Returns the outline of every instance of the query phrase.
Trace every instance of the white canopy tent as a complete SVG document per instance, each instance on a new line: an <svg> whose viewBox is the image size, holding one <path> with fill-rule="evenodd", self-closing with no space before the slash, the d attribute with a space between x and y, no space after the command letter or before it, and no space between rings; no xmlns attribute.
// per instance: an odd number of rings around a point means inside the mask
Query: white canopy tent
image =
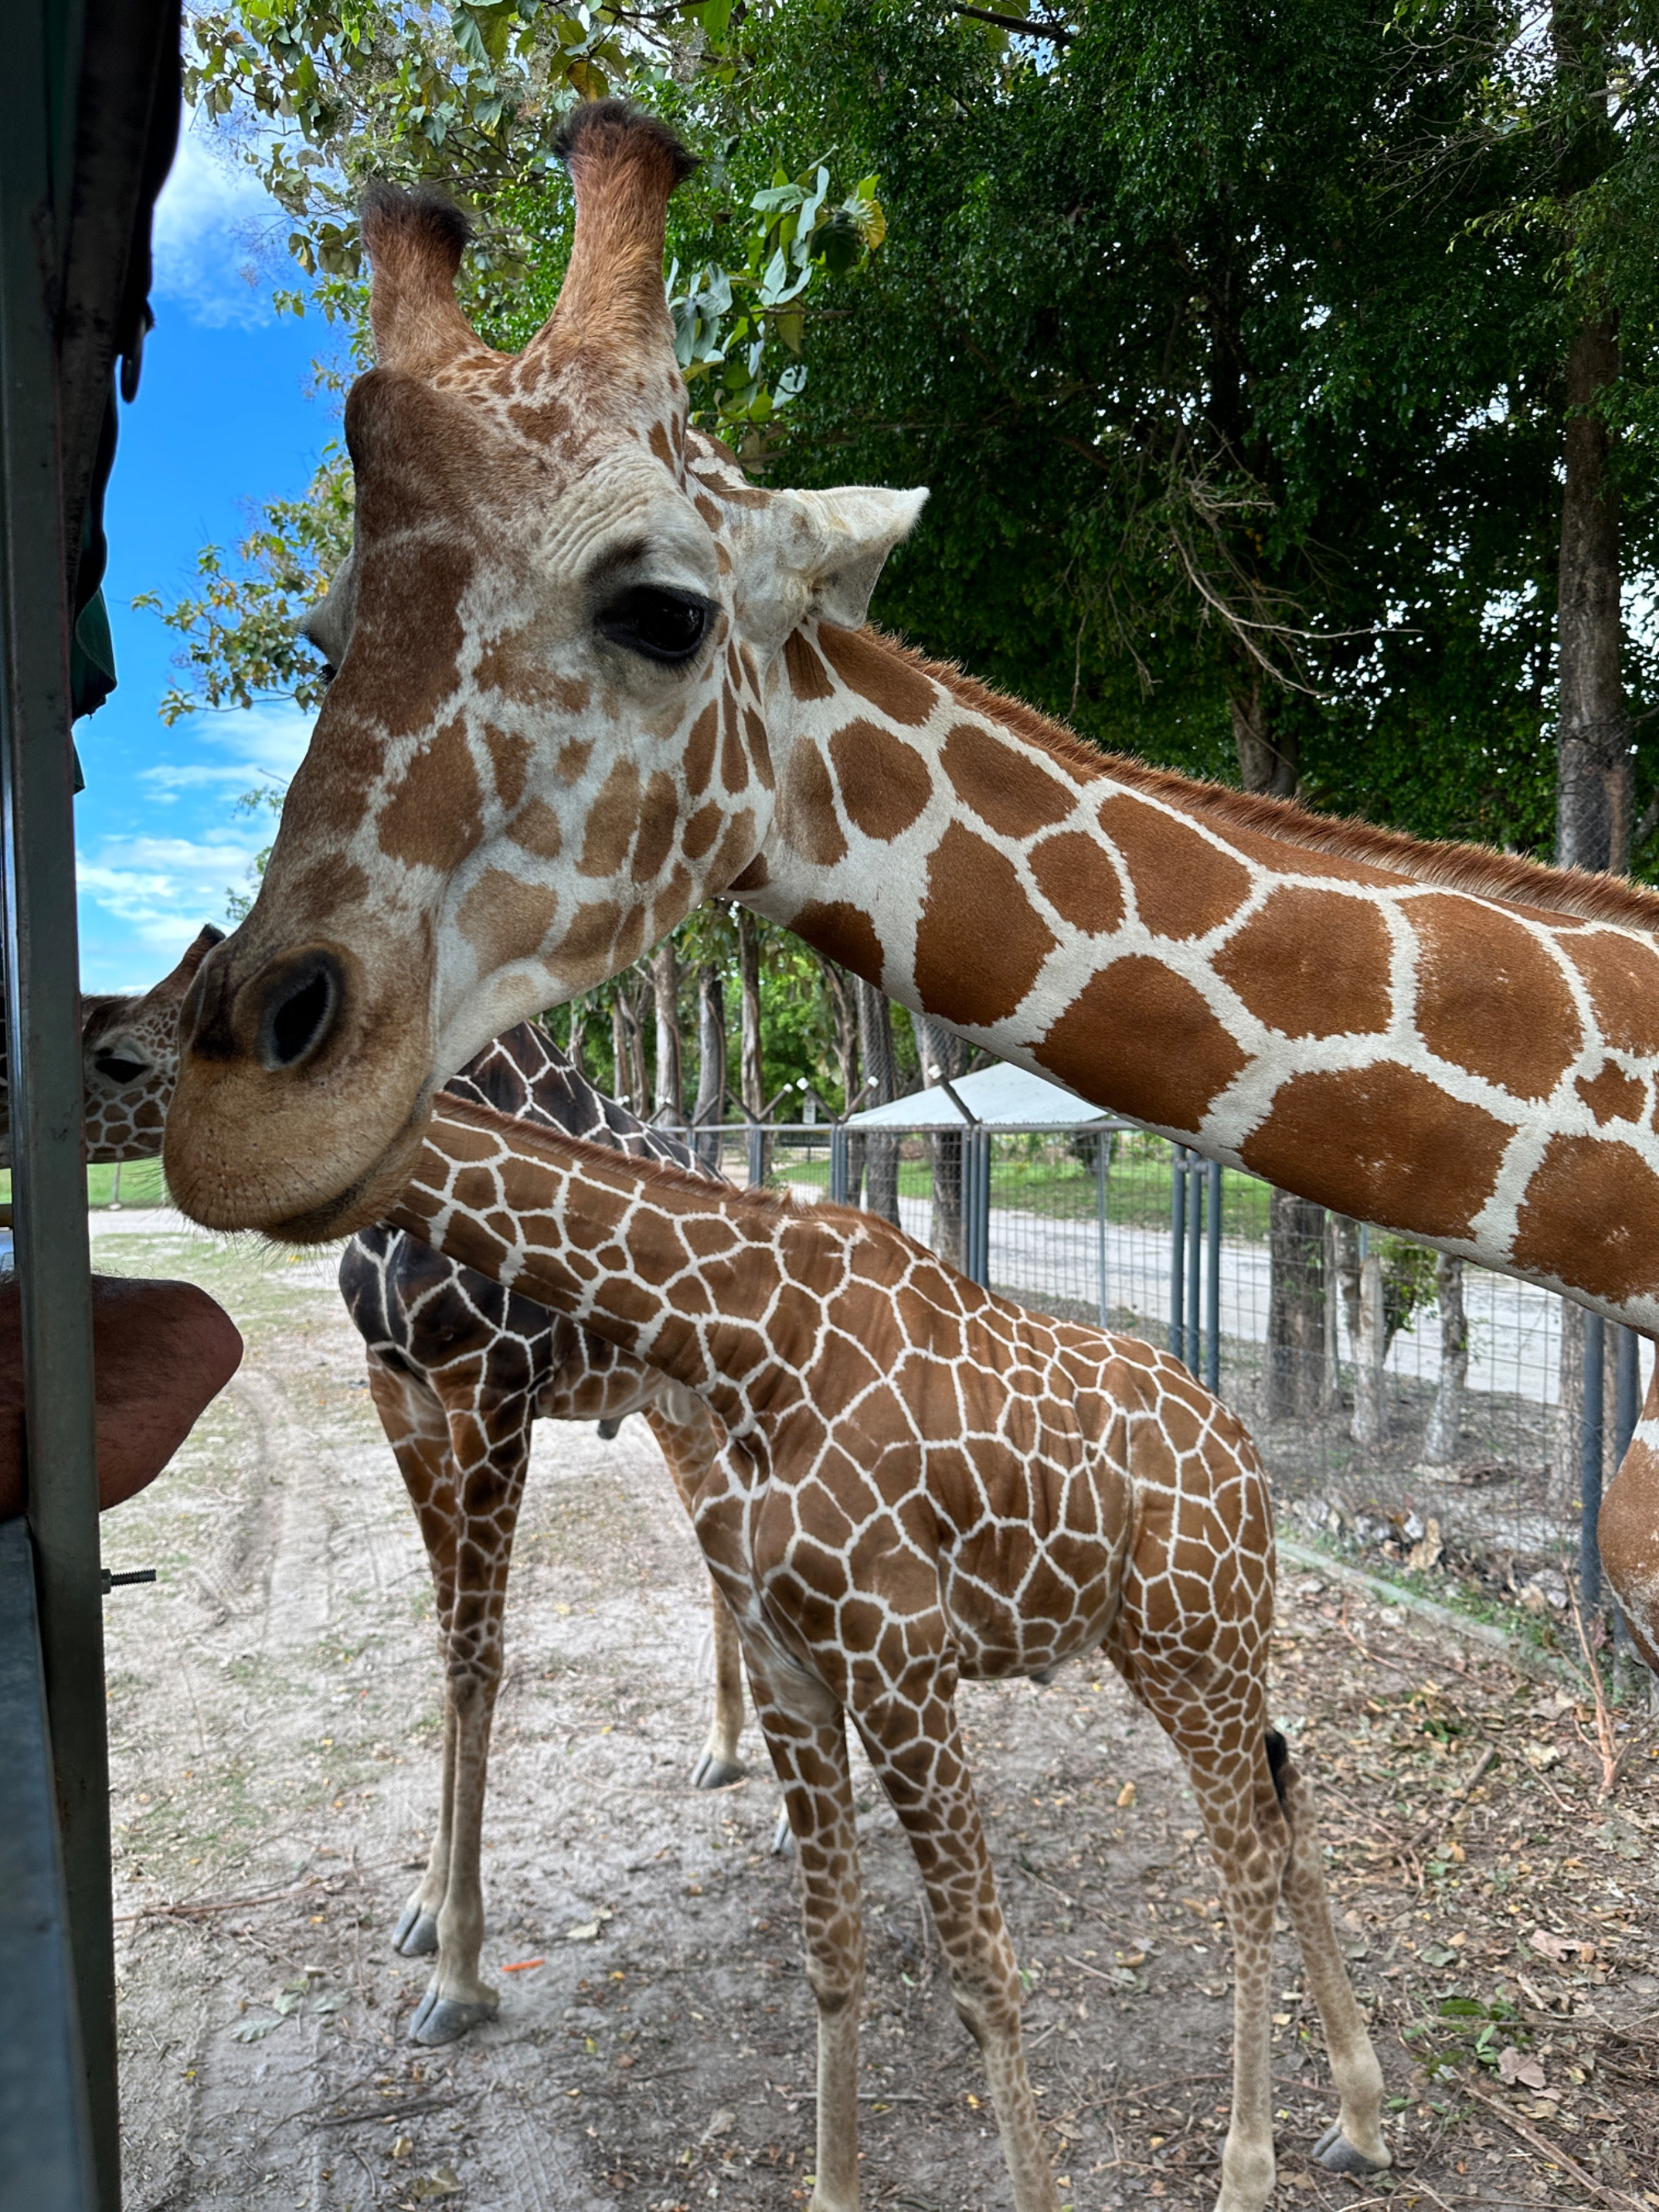
<svg viewBox="0 0 1659 2212"><path fill-rule="evenodd" d="M1119 1118L1102 1113L1066 1088L1000 1060L953 1082L951 1087L978 1125L998 1132L1097 1125L1117 1121ZM846 1126L849 1130L945 1128L969 1126L963 1113L942 1085L849 1115Z"/></svg>

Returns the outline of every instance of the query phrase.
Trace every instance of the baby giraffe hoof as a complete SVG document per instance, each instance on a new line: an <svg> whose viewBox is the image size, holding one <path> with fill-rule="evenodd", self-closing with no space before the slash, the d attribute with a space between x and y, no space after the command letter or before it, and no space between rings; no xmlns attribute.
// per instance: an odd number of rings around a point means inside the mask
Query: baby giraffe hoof
<svg viewBox="0 0 1659 2212"><path fill-rule="evenodd" d="M702 1790L714 1790L728 1786L745 1778L747 1770L739 1763L725 1759L714 1753L705 1749L694 1767L690 1779L692 1787Z"/></svg>
<svg viewBox="0 0 1659 2212"><path fill-rule="evenodd" d="M409 1957L436 1954L440 1943L436 1916L421 1907L417 1902L405 1907L394 1929L392 1944L394 1951Z"/></svg>
<svg viewBox="0 0 1659 2212"><path fill-rule="evenodd" d="M1368 2157L1355 2148L1342 2133L1340 2123L1333 2123L1316 2143L1313 2153L1315 2159L1327 2169L1336 2172L1362 2176L1382 2171L1388 2161L1377 2161Z"/></svg>
<svg viewBox="0 0 1659 2212"><path fill-rule="evenodd" d="M440 2045L459 2040L481 2022L495 2017L500 2002L493 1996L481 2002L441 1996L429 1987L410 2019L409 2039L424 2046Z"/></svg>

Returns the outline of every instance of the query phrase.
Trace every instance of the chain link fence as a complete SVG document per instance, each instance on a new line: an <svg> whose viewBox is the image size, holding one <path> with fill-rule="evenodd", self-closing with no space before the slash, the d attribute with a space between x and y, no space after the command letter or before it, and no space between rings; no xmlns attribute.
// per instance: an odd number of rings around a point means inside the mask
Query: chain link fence
<svg viewBox="0 0 1659 2212"><path fill-rule="evenodd" d="M781 1182L878 1211L974 1278L1036 1310L1168 1345L1237 1413L1254 1434L1274 1484L1281 1528L1376 1566L1449 1574L1547 1618L1565 1614L1570 1571L1598 1598L1593 1513L1626 1444L1652 1367L1652 1347L1557 1296L1292 1197L1247 1174L1221 1168L1129 1124L1098 1122L1005 1134L983 1127L871 1130L793 1123L707 1132L705 1157L736 1180Z"/></svg>

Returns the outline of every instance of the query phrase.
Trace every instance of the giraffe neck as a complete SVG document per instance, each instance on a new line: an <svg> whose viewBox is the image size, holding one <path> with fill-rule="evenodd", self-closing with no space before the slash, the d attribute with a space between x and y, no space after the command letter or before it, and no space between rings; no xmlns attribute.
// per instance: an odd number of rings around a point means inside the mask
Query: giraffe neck
<svg viewBox="0 0 1659 2212"><path fill-rule="evenodd" d="M686 1170L640 1160L543 1125L532 1130L483 1105L441 1094L409 1185L389 1220L536 1304L559 1311L700 1395L734 1435L752 1431L756 1414L810 1359L816 1302L788 1297L791 1204L737 1191Z"/></svg>
<svg viewBox="0 0 1659 2212"><path fill-rule="evenodd" d="M870 634L806 627L776 663L768 706L778 793L771 835L732 891L911 1008L1110 1109L1324 1205L1578 1296L1614 1318L1659 1329L1659 896L1510 860L1319 819L1285 802L1254 799L1085 750L1054 724Z"/></svg>

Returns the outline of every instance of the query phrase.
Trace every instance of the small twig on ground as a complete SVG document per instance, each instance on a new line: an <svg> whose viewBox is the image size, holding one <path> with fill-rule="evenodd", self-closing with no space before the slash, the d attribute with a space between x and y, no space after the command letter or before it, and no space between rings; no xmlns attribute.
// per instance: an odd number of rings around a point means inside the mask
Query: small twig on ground
<svg viewBox="0 0 1659 2212"><path fill-rule="evenodd" d="M144 1906L135 1911L113 1915L114 1923L130 1923L153 1917L183 1918L198 1917L293 1898L320 1886L320 1878L314 1876L286 1888L206 1903L167 1902Z"/></svg>
<svg viewBox="0 0 1659 2212"><path fill-rule="evenodd" d="M1630 1747L1620 1749L1613 1741L1613 1727L1599 1669L1589 1644L1577 1592L1568 1579L1567 1594L1579 1645L1583 1656L1583 1668L1593 1695L1595 1717L1595 1746L1603 1771L1597 1802L1605 1801L1617 1786Z"/></svg>
<svg viewBox="0 0 1659 2212"><path fill-rule="evenodd" d="M1465 2081L1463 2088L1493 2112L1494 2116L1530 2146L1571 2174L1577 2182L1601 2201L1617 2209L1615 2212L1644 2212L1644 2208L1633 2197L1607 2188L1575 2161L1567 2152L1507 2107L1500 2100L1472 2081Z"/></svg>
<svg viewBox="0 0 1659 2212"><path fill-rule="evenodd" d="M310 2125L319 2128L346 2126L372 2121L382 2121L416 2113L421 2113L448 2106L459 2100L454 2094L447 2094L436 2096L426 2096L391 2105L364 2108L343 2114L320 2116L311 2119Z"/></svg>
<svg viewBox="0 0 1659 2212"><path fill-rule="evenodd" d="M1444 1803L1406 1840L1395 1847L1393 1856L1398 1858L1416 1858L1419 1849L1443 1829L1456 1809L1469 1797L1499 1756L1497 1746L1487 1746L1468 1778Z"/></svg>

